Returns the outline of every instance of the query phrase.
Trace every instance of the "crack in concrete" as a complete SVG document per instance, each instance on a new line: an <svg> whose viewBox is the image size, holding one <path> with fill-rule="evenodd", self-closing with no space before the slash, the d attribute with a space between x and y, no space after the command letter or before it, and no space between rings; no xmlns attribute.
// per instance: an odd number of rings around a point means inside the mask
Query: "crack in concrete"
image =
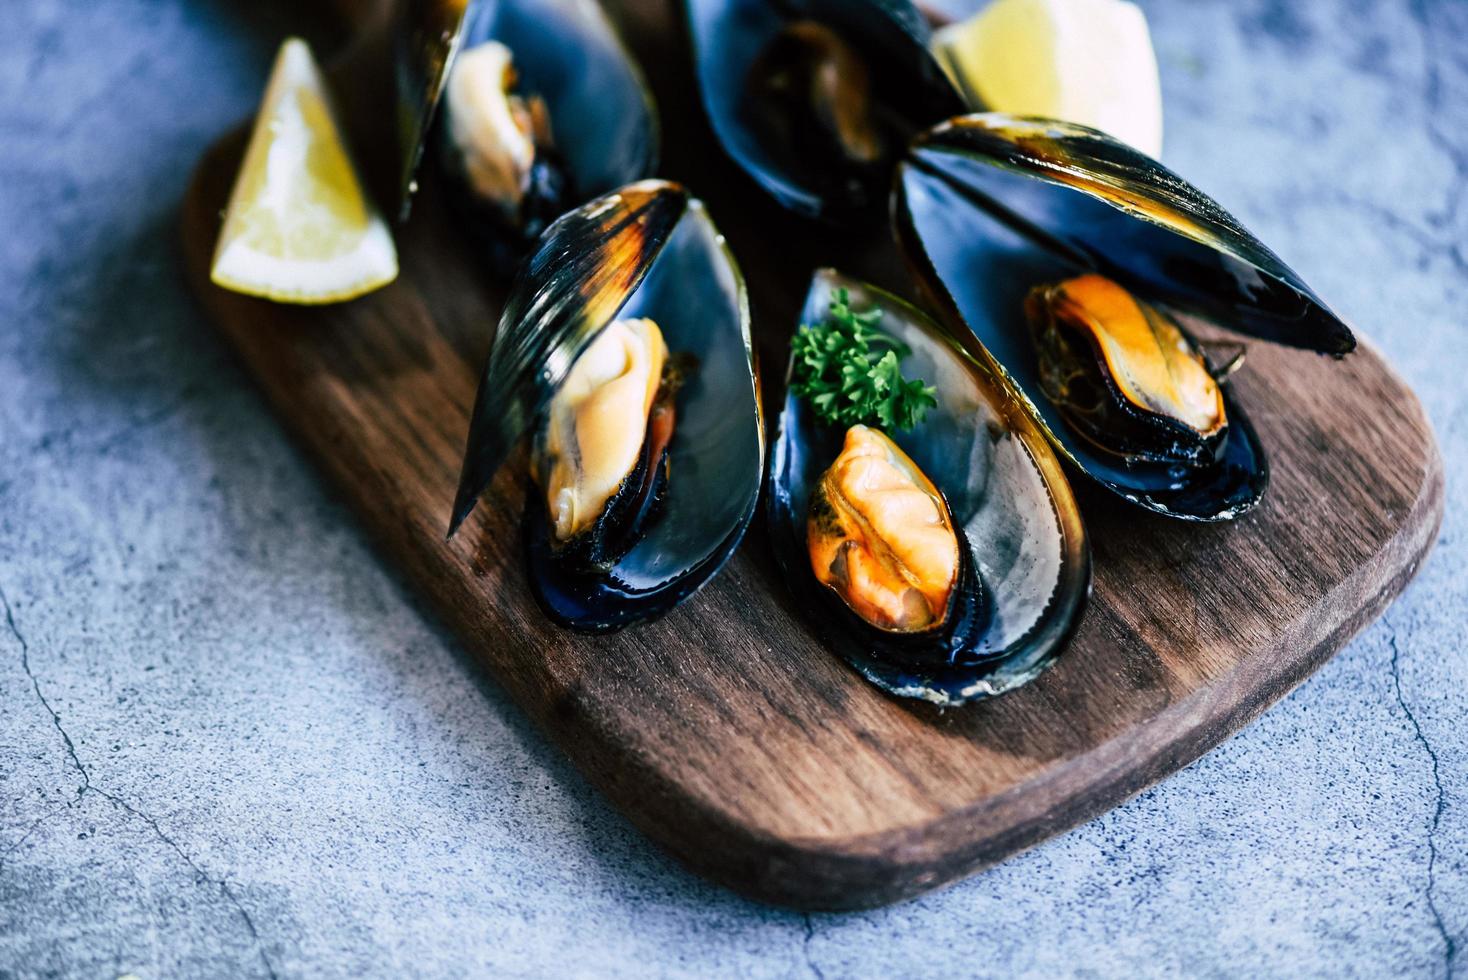
<svg viewBox="0 0 1468 980"><path fill-rule="evenodd" d="M30 680L37 699L50 716L53 725L59 733L72 765L81 777L82 783L75 796L79 799L90 785L90 777L80 761L73 742L62 726L60 717L42 692L39 682L30 665L29 658L29 646L15 621L13 610L4 589L0 586L0 606L3 610L7 626L20 648L22 670Z"/></svg>
<svg viewBox="0 0 1468 980"><path fill-rule="evenodd" d="M267 954L253 918L225 879L212 877L165 831L151 814L128 803L120 797L93 784L88 771L79 758L73 741L61 724L61 718L45 696L29 661L29 645L16 622L13 608L4 589L0 585L0 605L8 629L20 647L22 669L31 682L36 697L48 713L62 740L71 764L82 779L75 796L62 807L57 807L38 818L20 839L0 854L0 871L13 853L31 837L41 825L63 809L72 807L88 793L93 793L129 815L144 822L159 840L175 853L192 871L196 881L216 886L245 924L268 976L273 980L277 980L277 975Z"/></svg>
<svg viewBox="0 0 1468 980"><path fill-rule="evenodd" d="M1397 703L1413 728L1416 741L1420 744L1430 760L1432 780L1436 790L1435 808L1429 826L1427 838L1428 850L1427 879L1425 898L1444 946L1445 976L1450 980L1454 976L1457 948L1437 904L1436 897L1437 834L1446 805L1446 796L1440 773L1439 759L1428 740L1414 713L1403 696L1399 666L1399 653L1396 627L1384 618L1384 622L1389 632L1388 641L1392 653L1390 665Z"/></svg>
<svg viewBox="0 0 1468 980"><path fill-rule="evenodd" d="M90 790L125 812L141 820L150 827L159 840L171 849L194 873L196 881L217 886L235 911L239 914L256 946L258 954L267 973L271 980L277 980L277 975L265 951L260 935L252 918L226 880L222 878L213 878L170 836L164 831L153 816L133 806L117 796L92 786Z"/></svg>
<svg viewBox="0 0 1468 980"><path fill-rule="evenodd" d="M807 967L818 980L825 980L825 975L813 958L810 947L815 931L813 920L811 914L807 912L802 914L805 932L802 948L803 956Z"/></svg>

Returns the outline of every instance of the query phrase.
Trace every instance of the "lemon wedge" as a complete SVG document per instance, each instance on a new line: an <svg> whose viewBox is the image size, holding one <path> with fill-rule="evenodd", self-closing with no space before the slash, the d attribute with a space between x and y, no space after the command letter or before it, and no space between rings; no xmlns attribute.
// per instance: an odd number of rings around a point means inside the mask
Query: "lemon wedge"
<svg viewBox="0 0 1468 980"><path fill-rule="evenodd" d="M360 296L392 281L399 273L396 252L387 224L366 198L331 109L325 83L306 42L291 37L280 48L230 200L211 269L211 280L224 288L281 302L309 304L336 302Z"/></svg>
<svg viewBox="0 0 1468 980"><path fill-rule="evenodd" d="M1087 125L1105 132L1156 158L1162 148L1162 106L1157 64L1146 20L1140 8L1127 0L995 0L972 17L942 29L934 37L935 54L968 100L976 107L1012 114L1041 116Z"/></svg>

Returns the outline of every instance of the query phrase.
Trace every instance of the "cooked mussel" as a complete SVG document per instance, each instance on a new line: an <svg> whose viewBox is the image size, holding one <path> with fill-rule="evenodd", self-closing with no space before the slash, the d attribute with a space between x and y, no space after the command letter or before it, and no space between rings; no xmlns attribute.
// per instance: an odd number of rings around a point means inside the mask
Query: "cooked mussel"
<svg viewBox="0 0 1468 980"><path fill-rule="evenodd" d="M480 236L507 245L510 253L525 247L567 208L650 174L656 165L658 137L655 113L642 75L596 1L586 0L410 0L399 27L397 51L402 155L402 213L405 218L417 183L418 166L439 108L439 155L453 192L451 202Z"/></svg>
<svg viewBox="0 0 1468 980"><path fill-rule="evenodd" d="M610 630L659 615L689 596L718 571L743 536L759 496L764 445L745 289L737 267L702 204L676 184L646 180L620 189L567 213L551 225L516 275L476 400L450 534L456 530L515 444L529 431L533 485L526 498L526 550L532 588L545 611L564 625L588 631Z"/></svg>
<svg viewBox="0 0 1468 980"><path fill-rule="evenodd" d="M547 407L544 423L536 437L531 467L545 497L549 544L554 558L589 572L606 572L630 550L659 511L668 481L668 451L676 421L676 395L686 379L687 366L671 357L657 323L646 318L612 321L578 358Z"/></svg>
<svg viewBox="0 0 1468 980"><path fill-rule="evenodd" d="M1207 521L1234 518L1258 503L1268 483L1264 449L1222 377L1227 365L1211 365L1172 310L1203 318L1216 326L1340 357L1356 344L1350 330L1298 276L1215 202L1147 156L1095 130L1076 125L988 113L952 119L917 138L899 168L894 213L899 241L927 294L974 356L992 369L1006 371L1024 397L1024 404L1065 458L1089 476L1129 500L1168 516ZM1074 369L1087 364L1078 343L1065 350L1045 342L1086 336L1086 329L1037 334L1030 324L1056 294L1032 291L1075 282L1110 282L1118 289L1105 291L1126 316L1140 316L1163 337L1177 335L1187 352L1153 350L1151 369L1167 366L1188 372L1191 408L1158 413L1156 402L1128 400L1125 381L1114 391L1091 391ZM1136 351L1102 350L1093 388L1122 380L1113 372L1136 369ZM1095 363L1097 335L1092 330L1090 357Z"/></svg>
<svg viewBox="0 0 1468 980"><path fill-rule="evenodd" d="M1129 462L1149 462L1196 468L1214 466L1227 434L1228 420L1221 389L1199 347L1172 316L1137 299L1113 281L1094 273L1034 287L1025 299L1025 313L1032 330L1038 357L1038 377L1043 394L1058 408L1067 425L1098 448Z"/></svg>
<svg viewBox="0 0 1468 980"><path fill-rule="evenodd" d="M800 364L813 350L799 335L793 347L790 384L771 457L768 516L774 552L801 609L808 611L825 641L869 680L893 694L949 705L1003 693L1035 677L1059 652L1079 621L1089 589L1089 552L1077 506L1054 454L999 375L989 373L947 339L925 314L894 297L830 270L819 271L812 282L802 317L809 329L844 317L872 340L872 364L895 386L892 369L899 370L913 404L893 407L892 387L880 388L871 418L851 424L837 413L850 396L812 382Z"/></svg>
<svg viewBox="0 0 1468 980"><path fill-rule="evenodd" d="M892 166L914 133L963 110L963 103L928 50L929 27L907 0L686 0L698 76L706 110L725 150L782 204L805 214L843 223L880 218L886 209Z"/></svg>
<svg viewBox="0 0 1468 980"><path fill-rule="evenodd" d="M989 618L986 600L967 537L961 541L947 500L905 452L880 430L859 424L847 429L842 450L811 490L805 536L813 575L857 617L883 635L883 644L913 662L947 666L966 663Z"/></svg>
<svg viewBox="0 0 1468 980"><path fill-rule="evenodd" d="M462 52L453 64L444 98L444 123L441 129L444 160L464 189L475 211L508 233L531 238L538 236L549 222L563 212L573 193L568 174L555 148L548 109L543 96L521 94L512 52L503 43L490 39Z"/></svg>
<svg viewBox="0 0 1468 980"><path fill-rule="evenodd" d="M849 197L857 207L864 207L870 188L880 189L883 163L890 163L893 141L902 139L880 116L880 107L872 97L872 81L864 58L836 32L814 20L794 21L775 34L754 63L747 78L746 118L759 139L794 160L830 161L832 180L841 182L827 191Z"/></svg>

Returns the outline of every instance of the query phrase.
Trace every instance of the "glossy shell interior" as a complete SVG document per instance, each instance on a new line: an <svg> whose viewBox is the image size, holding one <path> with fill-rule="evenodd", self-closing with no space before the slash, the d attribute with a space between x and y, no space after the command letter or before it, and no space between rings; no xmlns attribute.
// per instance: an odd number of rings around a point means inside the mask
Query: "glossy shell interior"
<svg viewBox="0 0 1468 980"><path fill-rule="evenodd" d="M869 63L874 96L898 109L913 132L963 111L964 104L927 48L930 35L926 22L910 3L901 0L685 0L702 97L717 136L728 154L783 205L805 215L842 223L878 218L886 211L888 184L885 171L852 191L833 179L830 161L808 159L769 144L753 121L757 108L747 98L750 73L777 34L788 22L799 19L816 21L833 29Z"/></svg>
<svg viewBox="0 0 1468 980"><path fill-rule="evenodd" d="M895 297L826 269L815 275L801 319L807 324L824 320L835 290L847 289L854 307L880 306L885 313L879 326L912 348L902 367L907 376L924 378L937 387L939 404L912 433L888 433L946 496L957 524L962 529L992 603L992 618L973 650L984 657L977 667L930 668L899 662L884 653L877 632L849 615L836 615L838 600L814 579L804 542L810 490L840 451L844 428L821 424L800 398L787 395L771 454L767 508L773 549L800 608L810 612L826 642L871 682L897 696L921 699L947 706L998 695L1029 681L1055 659L1078 624L1091 586L1089 547L1076 503L1055 455L1003 384L948 339L924 314Z"/></svg>
<svg viewBox="0 0 1468 980"><path fill-rule="evenodd" d="M1006 371L1059 451L1085 473L1128 500L1162 514L1187 520L1214 521L1236 518L1256 504L1268 485L1266 454L1249 420L1225 383L1223 393L1230 429L1218 466L1197 470L1142 463L1126 464L1073 433L1040 387L1037 357L1024 314L1024 296L1034 286L1093 271L1107 275L1147 301L1199 313L1227 327L1303 347L1339 354L1354 348L1352 333L1287 267L1208 198L1143 155L1095 131L1062 124L987 114L952 120L919 139L898 171L894 214L901 248L938 309L945 312L976 357Z"/></svg>
<svg viewBox="0 0 1468 980"><path fill-rule="evenodd" d="M641 72L596 0L478 0L465 6L462 0L414 0L407 8L398 43L398 79L403 147L402 215L407 214L427 136L440 107L444 84L458 51L493 38L508 46L512 54L521 92L545 99L558 152L563 159L580 202L650 175L657 166L659 136L656 111Z"/></svg>
<svg viewBox="0 0 1468 980"><path fill-rule="evenodd" d="M757 503L764 460L764 440L746 292L739 270L703 205L673 183L645 180L598 199L557 220L517 275L476 401L454 520L456 527L515 444L535 423L576 359L607 324L618 318L649 317L659 324L671 352L695 356L699 366L677 396L678 421L669 448L669 488L663 508L638 544L604 577L565 576L544 552L545 516L539 492L527 497L527 538L532 584L544 609L562 624L588 631L610 630L660 615L690 595L718 571L742 538Z"/></svg>
<svg viewBox="0 0 1468 980"><path fill-rule="evenodd" d="M1011 226L1081 267L1104 274L1145 299L1201 315L1225 327L1270 341L1343 356L1356 346L1350 328L1286 265L1216 202L1145 154L1087 126L983 112L949 120L919 137L910 148L898 192L913 171L939 177L967 190L971 209L983 209L994 222Z"/></svg>

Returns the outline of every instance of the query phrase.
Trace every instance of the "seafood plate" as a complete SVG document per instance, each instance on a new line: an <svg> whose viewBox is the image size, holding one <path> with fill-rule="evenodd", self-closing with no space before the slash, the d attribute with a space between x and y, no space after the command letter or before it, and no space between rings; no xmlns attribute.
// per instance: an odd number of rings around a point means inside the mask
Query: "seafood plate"
<svg viewBox="0 0 1468 980"><path fill-rule="evenodd" d="M770 463L766 516L785 582L832 648L872 682L894 694L949 706L1006 692L1032 678L1058 655L1078 623L1089 591L1090 553L1067 469L1150 511L1188 521L1230 521L1255 507L1269 486L1268 454L1227 380L1243 361L1242 343L1222 355L1195 336L1183 313L1261 339L1343 356L1355 346L1351 332L1298 276L1211 199L1151 158L1091 128L1050 120L973 112L933 55L926 20L903 0L687 0L688 23L705 107L724 148L768 192L796 213L861 230L890 213L898 252L932 314L830 269L813 278ZM656 127L635 67L602 19L575 0L538 4L474 3L457 20L432 4L411 23L452 25L407 43L408 177L439 106L437 155L466 215L527 247L479 392L451 527L456 528L516 443L530 439L525 555L537 600L556 622L589 632L615 629L666 613L715 574L746 531L761 487L763 432L747 305L736 265L701 204L677 184L636 179L653 167ZM895 361L859 361L844 384L903 385L907 370L929 380L912 391L912 418L827 411L849 389L802 383L800 346L836 311ZM585 54L606 75L578 101L568 65ZM592 187L602 195L556 218Z"/></svg>
<svg viewBox="0 0 1468 980"><path fill-rule="evenodd" d="M647 66L657 54L667 167L574 203L507 263L465 233L444 159L442 111L425 138L424 197L395 242L402 264L393 284L321 307L271 301L215 285L210 270L232 184L248 169L235 131L205 157L181 212L190 284L260 387L402 575L491 679L636 826L694 870L757 899L811 909L865 907L906 899L987 867L1110 808L1211 750L1320 666L1409 582L1439 533L1443 471L1427 419L1405 384L1368 344L1350 354L1351 335L1300 281L1199 199L1182 177L1071 124L975 113L922 119L893 155L886 194L842 230L787 210L703 143L715 138L691 88L689 36L662 5L617 4ZM362 104L379 86L342 87L390 64L367 34L319 87L342 98L341 140L378 176L397 140L393 116ZM845 387L803 367L838 316L873 335L854 374L862 395L840 414ZM1251 510L1231 505L1215 479L1173 490L1252 445L1267 454L1271 481ZM468 519L445 540L461 468ZM375 179L358 184L386 215L395 203ZM1234 519L1203 526L1158 511ZM521 76L513 93L528 102L542 91ZM761 394L769 423L769 458L762 461ZM549 112L556 152L570 136ZM1168 131L1180 152L1195 126Z"/></svg>

